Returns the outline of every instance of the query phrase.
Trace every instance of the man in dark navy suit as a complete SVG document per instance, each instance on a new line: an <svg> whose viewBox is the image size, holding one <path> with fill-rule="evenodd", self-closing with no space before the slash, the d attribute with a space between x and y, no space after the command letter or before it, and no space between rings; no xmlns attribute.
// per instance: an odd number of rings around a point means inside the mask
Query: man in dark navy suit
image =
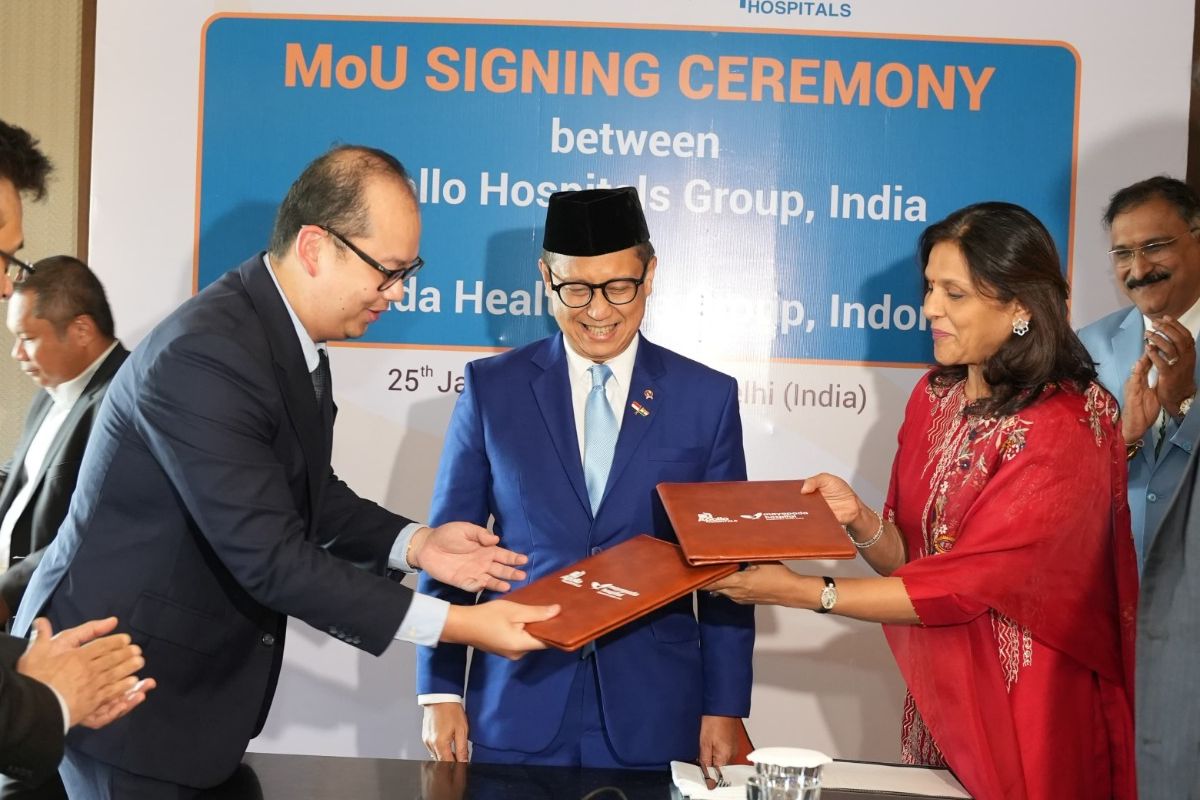
<svg viewBox="0 0 1200 800"><path fill-rule="evenodd" d="M310 163L292 186L279 209L268 252L257 254L179 307L146 337L114 380L93 433L67 520L42 559L19 610L13 630L21 632L41 609L60 627L106 612L118 616L145 652L147 671L159 681L155 701L107 730L72 732L60 770L69 795L84 797L188 797L229 777L266 719L278 676L287 617L295 617L369 653L380 654L397 638L420 643L467 642L510 658L544 646L523 631L524 624L558 612L500 601L466 609L418 595L388 577L389 570L421 570L464 590L507 590L525 558L497 547L498 538L476 525L454 521L431 529L360 498L335 475L330 465L334 408L325 342L359 337L403 292L403 279L419 269L420 218L410 179L399 161L380 150L344 145Z"/></svg>
<svg viewBox="0 0 1200 800"><path fill-rule="evenodd" d="M61 759L67 727L77 723L99 728L138 706L155 683L130 676L143 665L139 649L124 635L106 636L116 625L115 618L90 622L52 638L46 620L36 623L40 635L36 643L0 634L0 773L14 780L0 779L0 798L62 798L64 792L53 772ZM82 388L89 399L71 403L51 438L46 427L45 394L36 399L17 458L0 472L0 531L10 552L13 528L30 543L52 537L64 512L77 467L70 459L82 449L88 423L81 423L99 401L93 379L107 368L119 346L101 346L93 319L104 314L91 302L84 302L90 319L80 320L57 305L58 290L64 288L53 266L43 270L42 290L47 290L46 314L67 327L44 332L46 317L33 312L42 304L17 301L10 311L26 339L17 338L16 354L28 364L39 384L60 386L96 366ZM17 255L24 244L23 197L43 197L51 164L29 132L0 120L0 285L0 298L7 298L32 278L36 268ZM28 439L39 431L48 435L43 450L59 465L49 482L37 477L32 485L13 478L29 456ZM18 567L0 574L0 618L7 619L29 575ZM19 482L27 488L27 511L12 510ZM37 353L41 343L28 340L40 332L49 333L47 352ZM65 271L78 279L81 275L76 267ZM11 561L3 557L0 570ZM34 347L33 358L24 348Z"/></svg>

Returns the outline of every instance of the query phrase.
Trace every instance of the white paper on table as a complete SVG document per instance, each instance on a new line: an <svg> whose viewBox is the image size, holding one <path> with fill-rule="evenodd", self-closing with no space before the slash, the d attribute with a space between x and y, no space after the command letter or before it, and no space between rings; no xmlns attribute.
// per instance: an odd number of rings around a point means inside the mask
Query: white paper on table
<svg viewBox="0 0 1200 800"><path fill-rule="evenodd" d="M730 786L711 789L707 789L701 769L695 764L685 762L671 761L672 778L675 785L684 796L693 800L744 800L746 796L746 784L749 777L755 774L755 767L747 765L728 765L721 768L721 773ZM710 768L710 775L715 779L716 773Z"/></svg>
<svg viewBox="0 0 1200 800"><path fill-rule="evenodd" d="M948 770L896 765L842 761L836 761L823 767L821 773L821 788L864 791L904 793L933 798L946 798L970 800L970 796Z"/></svg>

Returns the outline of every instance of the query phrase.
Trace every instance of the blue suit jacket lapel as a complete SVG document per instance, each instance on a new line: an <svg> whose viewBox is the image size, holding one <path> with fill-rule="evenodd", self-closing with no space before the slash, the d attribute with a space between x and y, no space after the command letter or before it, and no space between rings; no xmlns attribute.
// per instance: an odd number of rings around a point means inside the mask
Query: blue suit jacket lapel
<svg viewBox="0 0 1200 800"><path fill-rule="evenodd" d="M1120 404L1124 404L1124 386L1133 365L1143 353L1145 328L1142 315L1135 305L1122 320L1110 339L1112 356L1108 363L1100 365L1103 373L1099 376L1101 383L1108 387ZM1144 462L1148 467L1153 465L1154 442L1148 441L1135 458Z"/></svg>
<svg viewBox="0 0 1200 800"><path fill-rule="evenodd" d="M531 389L563 468L580 502L590 515L590 505L579 452L579 441L574 419L574 414L563 339L561 333L546 341L533 355L532 362L543 371L531 380Z"/></svg>
<svg viewBox="0 0 1200 800"><path fill-rule="evenodd" d="M1135 306L1122 320L1120 325L1111 338L1113 357L1108 365L1107 374L1102 376L1102 381L1112 388L1113 393L1119 401L1123 401L1123 387L1133 365L1142 354L1145 331L1142 315Z"/></svg>
<svg viewBox="0 0 1200 800"><path fill-rule="evenodd" d="M613 486L630 464L634 454L646 435L661 415L669 399L659 383L665 371L660 349L646 340L643 335L639 344L631 379L626 406L622 410L623 418L605 491L605 495L598 512L602 509ZM632 405L635 401L651 413L644 416L635 412ZM647 388L652 392L653 401L644 398Z"/></svg>

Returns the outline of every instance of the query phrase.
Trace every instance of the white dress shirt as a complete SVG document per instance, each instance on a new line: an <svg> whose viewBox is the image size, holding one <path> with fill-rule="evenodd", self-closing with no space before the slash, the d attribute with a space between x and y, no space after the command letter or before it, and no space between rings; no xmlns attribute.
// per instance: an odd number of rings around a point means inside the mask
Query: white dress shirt
<svg viewBox="0 0 1200 800"><path fill-rule="evenodd" d="M43 465L56 436L90 381L104 361L119 344L115 339L105 351L76 377L55 387L47 387L43 390L52 398L52 404L36 431L23 461L24 482L0 523L0 574L8 569L11 553L11 537L17 522L27 508L37 486L35 479ZM18 465L14 464L7 480L12 481L20 480L22 476Z"/></svg>
<svg viewBox="0 0 1200 800"><path fill-rule="evenodd" d="M425 595L414 593L411 603L396 633L395 638L421 645L436 646L444 628L450 605L447 601ZM263 261L278 291L293 324L310 374L318 367L321 351L327 349L324 342L317 344L310 337L289 302L277 280L268 255L264 254ZM400 531L391 549L388 564L390 568L410 573L417 571L407 562L406 554L413 536L423 525L414 521Z"/></svg>

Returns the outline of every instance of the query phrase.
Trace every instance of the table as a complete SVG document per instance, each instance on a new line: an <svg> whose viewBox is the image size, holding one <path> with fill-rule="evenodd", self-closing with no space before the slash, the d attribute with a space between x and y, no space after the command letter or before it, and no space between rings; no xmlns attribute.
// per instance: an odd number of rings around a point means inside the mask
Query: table
<svg viewBox="0 0 1200 800"><path fill-rule="evenodd" d="M668 773L625 770L605 770L442 763L421 761L248 753L238 772L229 782L202 795L205 800L383 800L659 800L677 798ZM821 800L911 800L911 794L859 792L823 790Z"/></svg>

